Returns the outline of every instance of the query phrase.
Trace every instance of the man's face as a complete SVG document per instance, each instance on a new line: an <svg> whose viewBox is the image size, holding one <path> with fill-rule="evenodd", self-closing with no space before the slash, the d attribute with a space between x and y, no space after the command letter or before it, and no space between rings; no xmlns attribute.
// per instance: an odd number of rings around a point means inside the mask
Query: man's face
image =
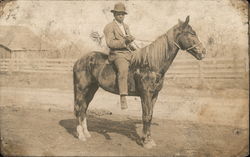
<svg viewBox="0 0 250 157"><path fill-rule="evenodd" d="M114 15L115 19L120 23L123 23L125 17L125 13L121 12L115 12Z"/></svg>

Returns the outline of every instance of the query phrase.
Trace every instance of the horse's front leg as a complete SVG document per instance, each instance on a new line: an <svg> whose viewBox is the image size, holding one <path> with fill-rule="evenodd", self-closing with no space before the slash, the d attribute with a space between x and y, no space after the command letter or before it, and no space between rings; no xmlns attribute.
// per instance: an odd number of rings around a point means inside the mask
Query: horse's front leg
<svg viewBox="0 0 250 157"><path fill-rule="evenodd" d="M142 106L143 116L142 114L143 125L143 132L142 143L145 148L151 148L156 145L154 141L151 136L151 124L153 113L153 108L157 98L158 94L158 93L145 92L141 97Z"/></svg>

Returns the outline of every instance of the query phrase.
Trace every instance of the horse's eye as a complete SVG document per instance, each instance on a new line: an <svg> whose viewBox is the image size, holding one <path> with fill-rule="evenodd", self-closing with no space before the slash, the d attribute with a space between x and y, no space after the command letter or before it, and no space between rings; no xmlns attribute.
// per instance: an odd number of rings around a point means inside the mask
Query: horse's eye
<svg viewBox="0 0 250 157"><path fill-rule="evenodd" d="M194 32L190 32L190 34L195 35L197 34Z"/></svg>

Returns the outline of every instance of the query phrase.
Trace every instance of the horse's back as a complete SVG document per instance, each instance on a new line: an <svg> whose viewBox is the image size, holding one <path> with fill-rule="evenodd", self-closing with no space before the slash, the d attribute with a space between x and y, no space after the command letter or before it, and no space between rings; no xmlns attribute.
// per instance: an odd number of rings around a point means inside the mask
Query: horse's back
<svg viewBox="0 0 250 157"><path fill-rule="evenodd" d="M103 63L103 65L108 58L108 55L102 52L96 51L92 51L84 55L79 59L76 61L73 67L74 70L78 70L83 68L91 64L91 65L101 63Z"/></svg>

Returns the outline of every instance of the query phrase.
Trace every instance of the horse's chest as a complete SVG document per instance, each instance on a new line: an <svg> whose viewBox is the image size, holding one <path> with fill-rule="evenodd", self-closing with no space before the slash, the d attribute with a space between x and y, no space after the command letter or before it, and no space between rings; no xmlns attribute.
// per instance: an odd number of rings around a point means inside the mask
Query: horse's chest
<svg viewBox="0 0 250 157"><path fill-rule="evenodd" d="M143 91L150 91L148 92L160 91L162 89L163 85L163 81L164 81L163 77L162 77L157 73L149 71L145 71L147 72L143 72L137 73L136 78L136 82L138 89L138 90Z"/></svg>

